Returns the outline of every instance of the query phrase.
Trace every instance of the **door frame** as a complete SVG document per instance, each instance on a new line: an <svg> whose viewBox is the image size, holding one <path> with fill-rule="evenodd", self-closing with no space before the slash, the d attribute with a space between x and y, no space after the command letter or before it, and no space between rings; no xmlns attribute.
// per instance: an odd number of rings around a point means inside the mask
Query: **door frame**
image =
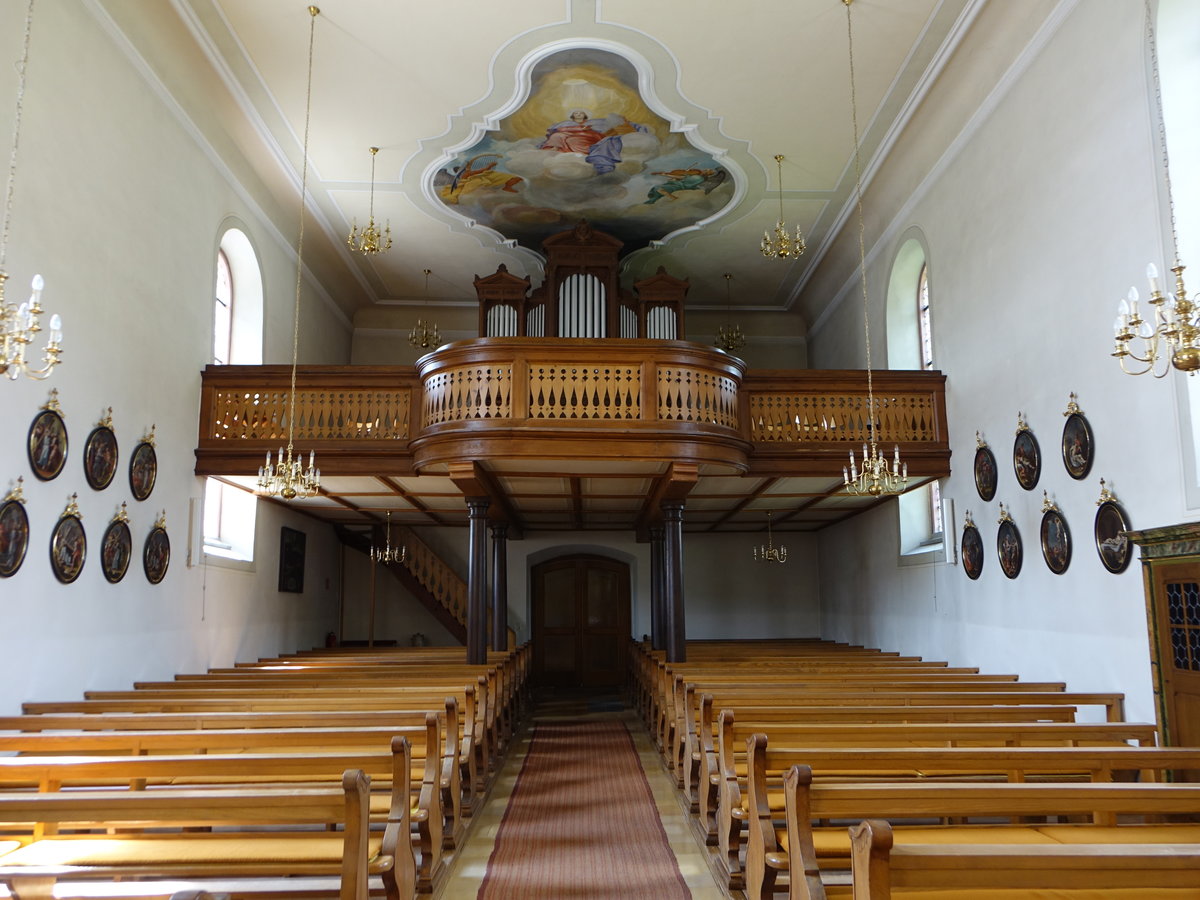
<svg viewBox="0 0 1200 900"><path fill-rule="evenodd" d="M619 572L619 581L624 603L617 650L618 679L623 679L627 650L627 641L631 634L633 617L632 566L625 560L593 552L571 551L541 560L529 567L531 629L533 656L530 676L534 683L544 683L543 630L543 608L541 604L543 587L542 572L550 568L571 564L576 567L596 563L598 568ZM577 607L574 656L576 663L575 672L578 686L584 686L584 637L586 633L586 621ZM575 600L581 604L581 595L577 581Z"/></svg>

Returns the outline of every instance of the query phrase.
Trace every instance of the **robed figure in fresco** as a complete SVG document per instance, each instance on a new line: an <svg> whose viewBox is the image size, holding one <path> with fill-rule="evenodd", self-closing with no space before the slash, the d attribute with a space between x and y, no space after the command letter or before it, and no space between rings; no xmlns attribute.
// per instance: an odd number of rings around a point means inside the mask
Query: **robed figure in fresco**
<svg viewBox="0 0 1200 900"><path fill-rule="evenodd" d="M597 174L612 172L620 161L623 148L622 135L638 132L648 133L646 126L629 122L624 116L613 114L600 119L592 119L586 110L574 109L569 118L554 124L547 130L545 140L539 145L540 149L584 154L587 162L592 164Z"/></svg>

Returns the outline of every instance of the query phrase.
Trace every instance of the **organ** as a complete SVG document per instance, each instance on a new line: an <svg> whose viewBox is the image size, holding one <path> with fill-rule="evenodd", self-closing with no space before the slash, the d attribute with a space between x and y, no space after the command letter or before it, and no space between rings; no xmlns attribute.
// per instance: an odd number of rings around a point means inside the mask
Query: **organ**
<svg viewBox="0 0 1200 900"><path fill-rule="evenodd" d="M684 340L684 304L689 287L689 280L675 278L660 267L655 275L636 282L627 290L619 282L619 256L623 242L582 222L573 229L548 237L542 244L547 259L544 284L532 290L529 278L514 276L502 263L494 274L474 279L479 305L479 336L487 337L638 338Z"/></svg>

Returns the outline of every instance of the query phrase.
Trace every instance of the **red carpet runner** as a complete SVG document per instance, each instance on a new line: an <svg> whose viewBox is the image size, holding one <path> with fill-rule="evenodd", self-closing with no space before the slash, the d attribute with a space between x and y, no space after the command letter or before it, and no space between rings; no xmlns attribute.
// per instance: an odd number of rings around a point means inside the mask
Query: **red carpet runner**
<svg viewBox="0 0 1200 900"><path fill-rule="evenodd" d="M487 900L564 900L571 898L649 898L664 900L691 897L671 851L632 740L623 724L615 721L538 724L501 825L478 897Z"/></svg>

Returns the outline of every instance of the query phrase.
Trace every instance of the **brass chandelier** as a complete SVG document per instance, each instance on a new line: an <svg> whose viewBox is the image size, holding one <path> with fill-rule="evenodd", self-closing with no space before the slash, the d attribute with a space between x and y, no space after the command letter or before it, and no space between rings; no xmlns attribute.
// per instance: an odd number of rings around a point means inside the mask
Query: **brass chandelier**
<svg viewBox="0 0 1200 900"><path fill-rule="evenodd" d="M382 233L373 218L373 206L375 182L375 160L379 147L370 147L371 159L371 177L369 211L369 219L367 224L360 232L357 228L356 220L352 220L352 228L347 240L348 246L353 250L368 255L386 251L392 247L392 239L390 233L390 223L386 223Z"/></svg>
<svg viewBox="0 0 1200 900"><path fill-rule="evenodd" d="M1200 295L1189 299L1183 277L1184 265L1180 262L1175 207L1171 184L1156 39L1151 3L1145 2L1146 30L1151 59L1159 140L1162 150L1162 167L1169 208L1172 247L1175 263L1169 270L1175 275L1173 295L1165 295L1161 290L1158 267L1153 263L1148 264L1146 272L1150 288L1148 319L1143 319L1138 307L1138 291L1131 287L1126 298L1121 300L1114 325L1115 339L1114 355L1125 374L1136 375L1150 373L1157 378L1164 378L1172 368L1194 375L1200 366ZM1130 341L1137 341L1137 351L1130 349ZM1130 359L1140 368L1130 369Z"/></svg>
<svg viewBox="0 0 1200 900"><path fill-rule="evenodd" d="M721 324L718 328L714 345L726 352L732 353L742 348L745 344L745 338L739 326L735 323L728 325ZM732 319L732 304L730 290L730 281L733 277L731 273L723 273L726 284L726 306Z"/></svg>
<svg viewBox="0 0 1200 900"><path fill-rule="evenodd" d="M853 127L859 257L862 290L867 381L868 388L867 421L868 443L863 444L860 472L853 450L849 451L849 467L843 469L845 490L851 494L877 496L902 493L908 481L907 463L901 463L898 444L895 448L893 460L890 464L877 445L878 431L871 362L871 348L869 322L869 306L865 257L864 220L862 198L862 180L856 102L853 43L850 7L852 0L840 0L846 7L851 105Z"/></svg>
<svg viewBox="0 0 1200 900"><path fill-rule="evenodd" d="M781 545L777 547L773 544L771 526L772 510L767 510L767 518L768 540L767 544L754 548L753 557L755 561L786 563L787 549Z"/></svg>
<svg viewBox="0 0 1200 900"><path fill-rule="evenodd" d="M7 302L4 297L4 286L7 279L6 264L17 164L21 120L26 83L34 0L29 0L24 31L22 56L18 66L18 84L13 136L2 225L0 229L0 373L15 381L21 374L36 380L46 379L60 361L61 317L57 314L50 316L48 340L44 351L42 368L35 368L26 357L26 349L42 329L40 319L44 311L39 303L45 282L40 274L34 276L31 284L32 292L28 301L19 305Z"/></svg>
<svg viewBox="0 0 1200 900"><path fill-rule="evenodd" d="M308 164L308 150L312 87L313 49L315 34L315 20L321 10L315 6L309 6L310 26L305 121L303 140L300 216L297 246L297 268L295 286L293 342L290 386L287 417L288 435L286 451L281 447L274 466L268 450L265 465L258 470L257 493L264 496L279 497L285 500L302 499L320 492L320 472L315 465L315 451L311 451L306 469L303 464L302 454L294 455L293 442L295 426L296 385L304 234L304 220Z"/></svg>
<svg viewBox="0 0 1200 900"><path fill-rule="evenodd" d="M806 250L806 245L799 226L796 227L794 237L789 234L784 220L783 203L782 165L785 156L776 154L774 158L777 163L779 188L779 218L772 234L765 230L760 246L761 253L767 258L790 259L798 259Z"/></svg>
<svg viewBox="0 0 1200 900"><path fill-rule="evenodd" d="M436 322L427 323L419 318L416 325L411 331L408 338L410 345L417 349L426 350L440 346L442 340ZM431 269L425 268L423 272L425 279L424 297L426 305L428 302L428 288Z"/></svg>
<svg viewBox="0 0 1200 900"><path fill-rule="evenodd" d="M380 548L372 544L369 551L371 562L387 564L393 562L402 563L407 560L406 547L402 544L398 548L393 548L391 540L390 509L386 512L386 520L385 531L386 535L384 548Z"/></svg>

